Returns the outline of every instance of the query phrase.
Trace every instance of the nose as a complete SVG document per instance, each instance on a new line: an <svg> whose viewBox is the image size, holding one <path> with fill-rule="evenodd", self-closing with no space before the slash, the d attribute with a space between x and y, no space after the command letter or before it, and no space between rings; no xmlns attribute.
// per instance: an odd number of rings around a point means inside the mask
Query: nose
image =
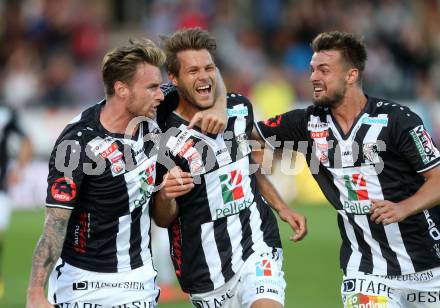
<svg viewBox="0 0 440 308"><path fill-rule="evenodd" d="M317 75L316 71L312 71L310 74L309 80L312 82L316 81L318 78L317 79Z"/></svg>
<svg viewBox="0 0 440 308"><path fill-rule="evenodd" d="M159 87L156 93L155 98L160 101L163 101L164 99L164 94L160 88Z"/></svg>

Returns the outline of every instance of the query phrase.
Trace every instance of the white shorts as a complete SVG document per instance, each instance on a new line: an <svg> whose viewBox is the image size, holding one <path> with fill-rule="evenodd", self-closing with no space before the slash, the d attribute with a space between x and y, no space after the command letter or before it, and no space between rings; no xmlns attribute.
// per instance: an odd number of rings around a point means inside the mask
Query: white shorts
<svg viewBox="0 0 440 308"><path fill-rule="evenodd" d="M49 278L48 293L49 302L63 308L71 308L75 307L82 308L109 308L114 307L135 308L133 307L151 308L156 307L159 294L159 289L156 284L156 272L151 263L130 271L115 273L101 273L84 270L75 267L59 259Z"/></svg>
<svg viewBox="0 0 440 308"><path fill-rule="evenodd" d="M235 308L240 307L249 308L256 300L263 299L271 299L280 303L284 306L285 289L286 285L282 268L283 258L282 249L277 249L272 251L254 253L247 259L239 273L222 286L210 292L195 294L190 295L193 306L197 308L213 307L230 308Z"/></svg>
<svg viewBox="0 0 440 308"><path fill-rule="evenodd" d="M8 196L7 193L0 191L0 231L6 230L9 224L12 207L12 205L11 201Z"/></svg>
<svg viewBox="0 0 440 308"><path fill-rule="evenodd" d="M343 277L341 288L342 299L345 308L429 308L440 307L440 267L433 269L406 275L394 276L385 276L369 275L360 273L352 274Z"/></svg>

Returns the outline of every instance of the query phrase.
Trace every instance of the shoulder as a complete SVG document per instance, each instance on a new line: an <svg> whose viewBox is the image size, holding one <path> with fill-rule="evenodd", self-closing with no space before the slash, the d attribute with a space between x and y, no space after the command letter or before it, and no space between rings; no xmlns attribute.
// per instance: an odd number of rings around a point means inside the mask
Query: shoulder
<svg viewBox="0 0 440 308"><path fill-rule="evenodd" d="M66 126L61 133L58 138L56 144L58 144L63 141L68 140L82 141L94 138L97 134L97 126L95 122L95 114L100 111L96 110L101 107L97 104L85 110L72 119Z"/></svg>
<svg viewBox="0 0 440 308"><path fill-rule="evenodd" d="M396 125L401 127L412 126L416 123L421 123L422 121L418 114L413 111L407 106L398 103L394 101L371 97L373 98L369 98L370 106L370 114L373 116L383 115L389 122L389 126L396 126Z"/></svg>
<svg viewBox="0 0 440 308"><path fill-rule="evenodd" d="M249 99L246 97L238 93L228 93L227 96L227 103L228 115L229 117L240 116L248 116L248 115L253 113L252 105Z"/></svg>

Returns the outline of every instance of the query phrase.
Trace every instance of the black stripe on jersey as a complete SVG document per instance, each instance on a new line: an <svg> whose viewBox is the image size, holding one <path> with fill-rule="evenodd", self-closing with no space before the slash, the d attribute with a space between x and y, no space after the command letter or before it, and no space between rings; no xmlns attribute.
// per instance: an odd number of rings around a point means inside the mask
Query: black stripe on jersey
<svg viewBox="0 0 440 308"><path fill-rule="evenodd" d="M227 227L227 218L222 219L215 220L213 225L214 229L214 235L216 242L222 265L222 273L224 277L225 281L229 281L235 274L232 269L232 247L230 239L228 234Z"/></svg>
<svg viewBox="0 0 440 308"><path fill-rule="evenodd" d="M362 165L362 163L366 163L363 154L363 143L368 131L371 127L367 125L361 125L356 135L353 145L353 158L354 166L358 167ZM356 153L354 148L356 145L354 144L357 144L357 153Z"/></svg>
<svg viewBox="0 0 440 308"><path fill-rule="evenodd" d="M250 224L250 217L251 211L248 209L245 210L240 212L239 216L242 228L242 238L240 242L243 250L242 259L244 261L248 259L248 258L254 251L252 248L253 244L254 244L252 240L252 232Z"/></svg>
<svg viewBox="0 0 440 308"><path fill-rule="evenodd" d="M352 214L348 214L347 212L347 215L348 219L354 230L360 253L362 255L360 264L359 269L359 271L367 273L372 273L373 269L372 253L371 250L370 246L365 242L363 233L362 229L358 226L354 220L354 215Z"/></svg>
<svg viewBox="0 0 440 308"><path fill-rule="evenodd" d="M387 263L387 275L401 275L401 268L395 252L391 250L389 244L385 231L383 224L377 224L368 219L369 225L373 239L377 241L381 249L382 256L386 259Z"/></svg>
<svg viewBox="0 0 440 308"><path fill-rule="evenodd" d="M342 244L340 250L340 268L344 270L344 274L346 274L346 270L350 257L351 256L353 252L351 247L351 243L347 236L342 216L338 214L337 218L338 224L340 231L342 242Z"/></svg>
<svg viewBox="0 0 440 308"><path fill-rule="evenodd" d="M142 206L138 206L131 214L131 220L132 222L130 226L130 246L129 250L130 260L130 264L132 269L138 267L143 264L141 256L141 241L142 237L138 235L141 235L140 217L142 214Z"/></svg>

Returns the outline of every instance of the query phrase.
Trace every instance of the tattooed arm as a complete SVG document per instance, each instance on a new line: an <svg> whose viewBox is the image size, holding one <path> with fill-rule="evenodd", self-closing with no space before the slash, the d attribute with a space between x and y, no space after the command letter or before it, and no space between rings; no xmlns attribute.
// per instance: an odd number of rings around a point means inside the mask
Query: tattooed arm
<svg viewBox="0 0 440 308"><path fill-rule="evenodd" d="M44 230L38 242L33 256L32 265L32 269L27 296L27 308L41 308L52 307L46 298L44 289L49 275L61 254L65 238L68 222L71 214L70 210L55 208L47 208Z"/></svg>

